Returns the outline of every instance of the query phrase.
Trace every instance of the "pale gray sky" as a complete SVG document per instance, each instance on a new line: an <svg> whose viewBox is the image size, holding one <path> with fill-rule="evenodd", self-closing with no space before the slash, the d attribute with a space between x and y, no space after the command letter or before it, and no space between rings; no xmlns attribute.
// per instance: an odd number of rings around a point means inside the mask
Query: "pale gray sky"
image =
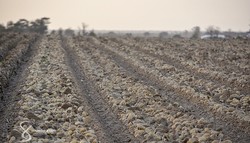
<svg viewBox="0 0 250 143"><path fill-rule="evenodd" d="M21 18L25 18L28 20L32 20L46 16L51 18L51 23L49 27L51 29L58 29L59 27L66 28L70 27L76 29L81 26L81 23L84 22L89 25L88 29L107 30L189 30L196 25L200 26L203 30L210 25L214 25L219 27L223 30L227 30L230 28L237 31L245 31L250 29L250 0L0 0L0 23L6 24L6 22L11 20L16 21Z"/></svg>

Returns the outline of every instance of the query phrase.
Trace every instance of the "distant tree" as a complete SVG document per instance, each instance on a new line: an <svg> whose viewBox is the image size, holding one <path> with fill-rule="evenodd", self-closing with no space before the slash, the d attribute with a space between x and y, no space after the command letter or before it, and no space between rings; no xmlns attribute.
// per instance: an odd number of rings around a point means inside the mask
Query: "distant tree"
<svg viewBox="0 0 250 143"><path fill-rule="evenodd" d="M142 34L146 37L149 37L150 35L150 33L149 32L145 32Z"/></svg>
<svg viewBox="0 0 250 143"><path fill-rule="evenodd" d="M86 32L87 24L83 23L82 24L82 35L86 35L87 33Z"/></svg>
<svg viewBox="0 0 250 143"><path fill-rule="evenodd" d="M183 37L188 38L189 36L189 31L187 30L185 30L182 34Z"/></svg>
<svg viewBox="0 0 250 143"><path fill-rule="evenodd" d="M43 17L42 19L41 17L40 24L40 33L46 33L48 29L48 24L50 24L49 20L51 19L47 17Z"/></svg>
<svg viewBox="0 0 250 143"><path fill-rule="evenodd" d="M9 31L13 30L14 24L14 22L13 21L9 21L8 23L7 21L7 27L6 27L8 31Z"/></svg>
<svg viewBox="0 0 250 143"><path fill-rule="evenodd" d="M35 32L40 33L42 34L47 33L48 28L48 24L50 24L49 20L51 19L47 17L42 17L44 18L37 19L34 21L29 22L29 21L25 19L21 19L14 23L15 22L11 21L7 22L6 30L8 31L23 32Z"/></svg>
<svg viewBox="0 0 250 143"><path fill-rule="evenodd" d="M91 30L88 35L91 36L95 37L96 35L94 31L95 30Z"/></svg>
<svg viewBox="0 0 250 143"><path fill-rule="evenodd" d="M180 34L176 34L172 36L174 37L172 38L174 38L178 39L183 38Z"/></svg>
<svg viewBox="0 0 250 143"><path fill-rule="evenodd" d="M31 21L30 24L30 30L34 32L39 32L39 25L38 21Z"/></svg>
<svg viewBox="0 0 250 143"><path fill-rule="evenodd" d="M2 24L0 24L0 33L6 31L6 29L4 25Z"/></svg>
<svg viewBox="0 0 250 143"><path fill-rule="evenodd" d="M125 36L128 37L132 37L133 36L132 33L126 33Z"/></svg>
<svg viewBox="0 0 250 143"><path fill-rule="evenodd" d="M52 30L51 33L52 35L56 34L56 30Z"/></svg>
<svg viewBox="0 0 250 143"><path fill-rule="evenodd" d="M63 29L61 28L58 29L58 33L61 37L63 34Z"/></svg>
<svg viewBox="0 0 250 143"><path fill-rule="evenodd" d="M50 24L49 20L51 19L47 17L44 17L40 19L36 19L36 20L31 22L31 30L35 32L41 33L42 34L47 33L48 28L48 24Z"/></svg>
<svg viewBox="0 0 250 143"><path fill-rule="evenodd" d="M106 34L104 34L110 37L114 37L118 35L114 32L112 31L111 31Z"/></svg>
<svg viewBox="0 0 250 143"><path fill-rule="evenodd" d="M220 32L220 28L219 27L209 26L206 31L206 33L212 37L218 37L218 36Z"/></svg>
<svg viewBox="0 0 250 143"><path fill-rule="evenodd" d="M168 32L160 32L159 34L159 38L167 38L169 36Z"/></svg>
<svg viewBox="0 0 250 143"><path fill-rule="evenodd" d="M28 32L30 30L29 27L29 21L25 19L21 19L15 23L14 24L14 31L21 32Z"/></svg>
<svg viewBox="0 0 250 143"><path fill-rule="evenodd" d="M78 27L77 35L80 36L81 36L81 32L82 34L81 30L81 29L82 28Z"/></svg>
<svg viewBox="0 0 250 143"><path fill-rule="evenodd" d="M200 27L198 26L196 26L192 28L193 33L191 37L192 39L196 39L200 38L201 32L200 31Z"/></svg>
<svg viewBox="0 0 250 143"><path fill-rule="evenodd" d="M74 36L74 30L73 30L69 28L65 30L64 33L65 35L70 36Z"/></svg>

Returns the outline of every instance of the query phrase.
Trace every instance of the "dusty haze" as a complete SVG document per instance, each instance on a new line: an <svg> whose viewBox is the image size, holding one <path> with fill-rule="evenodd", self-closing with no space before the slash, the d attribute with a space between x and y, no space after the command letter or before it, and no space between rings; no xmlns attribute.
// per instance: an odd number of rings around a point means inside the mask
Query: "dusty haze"
<svg viewBox="0 0 250 143"><path fill-rule="evenodd" d="M50 29L67 28L72 28L76 29L81 26L83 21L89 25L88 29L105 30L189 30L196 25L200 26L203 30L210 25L214 25L219 27L223 30L231 29L237 31L246 31L250 29L250 0L104 0L27 0L0 0L0 23L6 24L6 22L11 20L16 21L21 18L25 18L28 20L34 20L34 19L46 16L51 18L51 23L49 27Z"/></svg>

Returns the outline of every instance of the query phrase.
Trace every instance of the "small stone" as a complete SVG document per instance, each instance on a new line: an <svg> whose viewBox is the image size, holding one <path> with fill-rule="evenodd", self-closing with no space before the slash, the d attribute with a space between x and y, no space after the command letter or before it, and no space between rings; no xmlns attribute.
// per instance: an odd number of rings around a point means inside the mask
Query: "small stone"
<svg viewBox="0 0 250 143"><path fill-rule="evenodd" d="M235 98L236 99L240 99L240 96L236 94L233 94L229 96L231 97L229 98L234 99Z"/></svg>
<svg viewBox="0 0 250 143"><path fill-rule="evenodd" d="M75 125L71 125L69 128L69 130L73 130L72 131L76 130L76 126Z"/></svg>
<svg viewBox="0 0 250 143"><path fill-rule="evenodd" d="M71 107L69 107L66 111L68 115L68 117L70 117L70 113L74 112L73 111L73 108Z"/></svg>
<svg viewBox="0 0 250 143"><path fill-rule="evenodd" d="M223 129L223 127L221 126L217 126L216 129L216 131L222 131Z"/></svg>
<svg viewBox="0 0 250 143"><path fill-rule="evenodd" d="M91 122L92 121L90 117L88 116L86 117L85 118L84 123L87 125L89 125Z"/></svg>
<svg viewBox="0 0 250 143"><path fill-rule="evenodd" d="M83 113L82 111L82 116L84 117L88 116L88 113L84 111Z"/></svg>
<svg viewBox="0 0 250 143"><path fill-rule="evenodd" d="M76 131L75 136L77 139L81 139L84 138L83 134L79 132L77 132Z"/></svg>
<svg viewBox="0 0 250 143"><path fill-rule="evenodd" d="M243 117L243 120L249 122L250 120L250 115L247 115Z"/></svg>
<svg viewBox="0 0 250 143"><path fill-rule="evenodd" d="M77 109L78 113L83 112L83 108L85 107L81 106Z"/></svg>
<svg viewBox="0 0 250 143"><path fill-rule="evenodd" d="M48 139L42 139L42 141L41 139L42 143L50 143L50 140Z"/></svg>
<svg viewBox="0 0 250 143"><path fill-rule="evenodd" d="M67 109L70 107L72 107L72 104L68 103L65 103L60 107L66 110Z"/></svg>
<svg viewBox="0 0 250 143"><path fill-rule="evenodd" d="M40 140L39 139L37 143L42 143L44 142Z"/></svg>
<svg viewBox="0 0 250 143"><path fill-rule="evenodd" d="M56 130L54 129L47 129L46 132L48 135L56 135Z"/></svg>
<svg viewBox="0 0 250 143"><path fill-rule="evenodd" d="M28 119L41 120L40 118L33 113L32 112L28 112L27 111L26 116Z"/></svg>
<svg viewBox="0 0 250 143"><path fill-rule="evenodd" d="M226 140L224 141L220 142L222 143L232 143L232 141L230 140Z"/></svg>
<svg viewBox="0 0 250 143"><path fill-rule="evenodd" d="M21 108L24 110L30 110L30 109L27 105L23 105Z"/></svg>
<svg viewBox="0 0 250 143"><path fill-rule="evenodd" d="M89 143L86 139L83 139L79 142L82 143Z"/></svg>
<svg viewBox="0 0 250 143"><path fill-rule="evenodd" d="M91 133L87 133L84 135L87 139L90 138L91 138L95 136L95 135Z"/></svg>
<svg viewBox="0 0 250 143"><path fill-rule="evenodd" d="M14 143L16 139L16 137L14 136L12 136L9 141L9 143Z"/></svg>
<svg viewBox="0 0 250 143"><path fill-rule="evenodd" d="M198 138L199 142L203 142L208 140L210 138L210 134L206 133L205 134Z"/></svg>
<svg viewBox="0 0 250 143"><path fill-rule="evenodd" d="M87 131L87 129L85 128L81 128L79 129L80 133L83 133Z"/></svg>
<svg viewBox="0 0 250 143"><path fill-rule="evenodd" d="M60 139L61 138L65 136L65 133L61 131L59 131L58 133L57 131L57 135Z"/></svg>
<svg viewBox="0 0 250 143"><path fill-rule="evenodd" d="M229 112L233 112L235 109L236 108L230 107L228 109Z"/></svg>
<svg viewBox="0 0 250 143"><path fill-rule="evenodd" d="M156 141L160 141L161 139L161 137L153 133L149 133L148 136L146 133L146 140L151 141L155 140Z"/></svg>
<svg viewBox="0 0 250 143"><path fill-rule="evenodd" d="M145 134L145 131L143 130L135 130L134 135L135 137L139 137Z"/></svg>
<svg viewBox="0 0 250 143"><path fill-rule="evenodd" d="M85 123L81 122L77 121L78 122L75 122L76 127L78 125L83 125Z"/></svg>
<svg viewBox="0 0 250 143"><path fill-rule="evenodd" d="M71 94L72 92L70 88L67 88L64 92L64 94Z"/></svg>
<svg viewBox="0 0 250 143"><path fill-rule="evenodd" d="M234 98L233 99L230 104L233 106L237 106L240 102L238 99Z"/></svg>
<svg viewBox="0 0 250 143"><path fill-rule="evenodd" d="M65 143L65 139L59 139L54 142L55 143Z"/></svg>
<svg viewBox="0 0 250 143"><path fill-rule="evenodd" d="M16 138L21 137L21 133L14 129L14 131L13 129L10 134L13 138L13 136Z"/></svg>
<svg viewBox="0 0 250 143"><path fill-rule="evenodd" d="M70 130L66 133L70 136L74 133L72 132L74 131Z"/></svg>
<svg viewBox="0 0 250 143"><path fill-rule="evenodd" d="M45 130L36 130L33 134L34 137L38 137L41 138L46 136L47 134Z"/></svg>
<svg viewBox="0 0 250 143"><path fill-rule="evenodd" d="M198 121L198 124L206 124L207 122L204 118L200 118Z"/></svg>
<svg viewBox="0 0 250 143"><path fill-rule="evenodd" d="M79 142L75 139L74 139L69 143L77 143Z"/></svg>

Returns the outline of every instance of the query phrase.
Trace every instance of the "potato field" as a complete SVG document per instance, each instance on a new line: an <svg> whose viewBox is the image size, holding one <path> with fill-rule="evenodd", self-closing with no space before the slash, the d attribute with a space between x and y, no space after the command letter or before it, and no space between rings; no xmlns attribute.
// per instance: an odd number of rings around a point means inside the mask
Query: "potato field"
<svg viewBox="0 0 250 143"><path fill-rule="evenodd" d="M57 34L42 35L31 33L14 33L9 32L0 34L0 142L13 143L21 142L36 143L233 143L250 143L250 39L214 39L204 40L198 39L194 40L188 39L164 39L149 37L133 37L119 36L115 37L99 36L65 36Z"/></svg>

